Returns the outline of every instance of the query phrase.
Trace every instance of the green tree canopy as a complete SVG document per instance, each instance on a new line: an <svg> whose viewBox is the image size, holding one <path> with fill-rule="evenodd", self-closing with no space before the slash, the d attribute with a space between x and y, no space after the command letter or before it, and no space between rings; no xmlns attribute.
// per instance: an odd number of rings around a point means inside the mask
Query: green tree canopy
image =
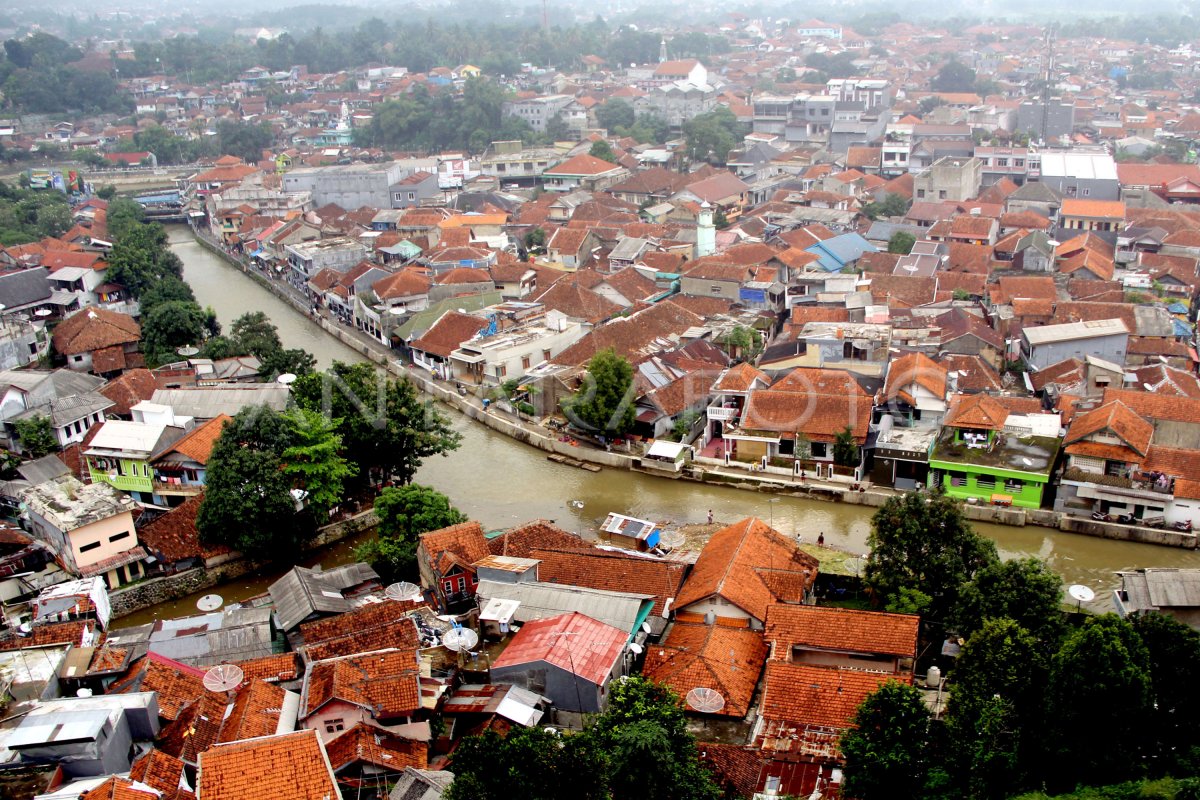
<svg viewBox="0 0 1200 800"><path fill-rule="evenodd" d="M1068 634L1051 662L1046 705L1054 769L1045 777L1050 787L1061 791L1082 783L1095 784L1115 783L1140 776L1143 752L1150 741L1144 734L1151 719L1153 698L1148 649L1132 625L1111 613L1088 619L1081 627ZM1128 736L1096 735L1108 731L1137 732Z"/></svg>
<svg viewBox="0 0 1200 800"><path fill-rule="evenodd" d="M241 411L227 424L213 447L207 468L205 493L197 515L197 528L203 542L222 544L256 557L279 558L297 553L299 544L312 532L311 522L298 513L291 492L293 479L283 471L282 454L293 442L292 428L287 419L265 406L254 406Z"/></svg>
<svg viewBox="0 0 1200 800"><path fill-rule="evenodd" d="M24 419L17 420L12 423L22 451L32 459L40 458L57 449L59 445L49 417L41 414L37 414Z"/></svg>
<svg viewBox="0 0 1200 800"><path fill-rule="evenodd" d="M605 435L618 435L630 429L634 423L633 370L629 361L610 348L599 352L590 360L582 387L574 396L564 403L564 409L574 425L582 429Z"/></svg>
<svg viewBox="0 0 1200 800"><path fill-rule="evenodd" d="M293 487L307 493L307 501L317 521L325 521L331 508L344 497L344 481L355 473L355 466L340 455L341 437L335 432L341 420L331 420L314 411L296 407L285 416L290 428L291 444L282 451L283 473L293 480Z"/></svg>
<svg viewBox="0 0 1200 800"><path fill-rule="evenodd" d="M865 582L885 605L906 588L921 592L931 599L925 614L936 624L944 624L956 604L962 587L981 569L999 560L994 543L976 533L966 520L958 503L942 493L929 494L912 492L890 498L874 515L868 542L871 549L865 569Z"/></svg>
<svg viewBox="0 0 1200 800"><path fill-rule="evenodd" d="M616 154L611 146L606 140L601 139L594 142L589 150L589 155L614 164L618 161Z"/></svg>
<svg viewBox="0 0 1200 800"><path fill-rule="evenodd" d="M1012 619L991 617L967 640L951 674L951 695L947 713L947 720L955 770L967 795L982 798L1005 798L1030 787L1037 772L1037 760L1046 741L1038 734L1043 722L1043 680L1050 652L1042 642Z"/></svg>
<svg viewBox="0 0 1200 800"><path fill-rule="evenodd" d="M848 426L836 435L833 447L833 460L836 465L846 467L857 467L861 460L860 449L855 439L851 428Z"/></svg>
<svg viewBox="0 0 1200 800"><path fill-rule="evenodd" d="M1195 686L1195 670L1200 661L1200 632L1169 616L1157 613L1142 613L1132 618L1132 627L1146 646L1152 680L1151 720L1147 730L1151 736L1146 748L1149 758L1154 762L1156 774L1195 774L1200 766L1200 695Z"/></svg>
<svg viewBox="0 0 1200 800"><path fill-rule="evenodd" d="M375 500L374 508L379 520L377 535L356 549L356 557L371 564L384 579L392 582L412 578L416 571L415 557L420 534L466 522L466 516L452 506L447 496L429 487L416 484L385 488Z"/></svg>
<svg viewBox="0 0 1200 800"><path fill-rule="evenodd" d="M953 623L962 637L969 637L982 628L987 619L1007 617L1031 633L1047 648L1056 648L1063 629L1062 596L1062 580L1045 562L1035 558L1026 558L988 564L978 571L970 582L963 586L953 616Z"/></svg>
<svg viewBox="0 0 1200 800"><path fill-rule="evenodd" d="M974 92L976 80L976 71L956 59L952 59L943 65L933 79L931 85L932 91L947 93Z"/></svg>
<svg viewBox="0 0 1200 800"><path fill-rule="evenodd" d="M166 232L159 223L137 223L131 218L127 227L119 228L115 235L114 245L108 256L107 279L126 287L136 298L166 277L182 278L182 264L178 258L168 247Z"/></svg>
<svg viewBox="0 0 1200 800"><path fill-rule="evenodd" d="M148 364L154 366L178 360L176 349L189 345L201 345L204 339L206 314L195 302L173 300L158 303L147 313L142 316L142 341Z"/></svg>
<svg viewBox="0 0 1200 800"><path fill-rule="evenodd" d="M595 111L597 124L611 133L620 130L626 130L634 125L636 118L635 109L626 101L619 98L612 98L597 106Z"/></svg>
<svg viewBox="0 0 1200 800"><path fill-rule="evenodd" d="M693 161L700 162L705 161L718 165L724 165L729 152L739 144L742 134L741 127L732 111L722 106L710 112L696 116L682 125L687 145L687 156Z"/></svg>
<svg viewBox="0 0 1200 800"><path fill-rule="evenodd" d="M337 431L342 436L345 456L359 467L361 479L374 470L383 478L393 478L401 484L410 482L425 458L457 449L461 437L430 401L422 401L411 381L391 379L368 363L348 364L335 361L327 372L301 375L293 385L293 398L300 407L319 412L332 419L342 420Z"/></svg>
<svg viewBox="0 0 1200 800"><path fill-rule="evenodd" d="M922 797L929 778L929 766L926 756L930 722L930 714L917 688L895 681L888 681L867 697L859 707L853 719L853 728L843 735L840 742L845 764L842 788L846 795L861 800L887 800Z"/></svg>
<svg viewBox="0 0 1200 800"><path fill-rule="evenodd" d="M887 252L893 254L906 255L911 253L912 249L916 242L916 237L912 234L905 231L897 231L889 238L887 246Z"/></svg>

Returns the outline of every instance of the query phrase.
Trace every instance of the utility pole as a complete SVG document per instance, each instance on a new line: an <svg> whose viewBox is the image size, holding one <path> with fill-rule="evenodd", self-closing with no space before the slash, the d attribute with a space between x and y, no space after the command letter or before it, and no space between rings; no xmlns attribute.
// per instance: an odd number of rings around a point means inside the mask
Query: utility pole
<svg viewBox="0 0 1200 800"><path fill-rule="evenodd" d="M1053 71L1054 57L1053 43L1054 41L1053 24L1048 24L1045 39L1045 59L1044 82L1042 93L1042 100L1043 106L1042 113L1041 138L1044 143L1048 143L1049 106L1051 91L1051 76Z"/></svg>

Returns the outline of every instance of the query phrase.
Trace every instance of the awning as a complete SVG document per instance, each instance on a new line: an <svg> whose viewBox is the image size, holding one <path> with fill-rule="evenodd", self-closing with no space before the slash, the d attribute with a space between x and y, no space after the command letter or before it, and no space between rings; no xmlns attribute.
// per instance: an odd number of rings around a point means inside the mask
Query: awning
<svg viewBox="0 0 1200 800"><path fill-rule="evenodd" d="M263 251L261 248L254 251L250 254L250 258L259 258L263 256Z"/></svg>
<svg viewBox="0 0 1200 800"><path fill-rule="evenodd" d="M690 449L690 445L674 442L656 440L646 452L646 456L661 458L674 461L686 450Z"/></svg>

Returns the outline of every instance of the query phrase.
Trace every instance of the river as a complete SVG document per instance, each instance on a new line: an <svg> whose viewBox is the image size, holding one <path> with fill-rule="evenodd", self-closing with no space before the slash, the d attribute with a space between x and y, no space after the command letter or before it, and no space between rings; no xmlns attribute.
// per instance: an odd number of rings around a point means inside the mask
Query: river
<svg viewBox="0 0 1200 800"><path fill-rule="evenodd" d="M490 528L508 527L531 518L550 518L566 529L590 534L607 513L616 512L659 521L703 523L710 509L718 521L733 521L755 514L782 531L812 541L823 531L828 545L856 552L865 552L871 508L787 497L770 498L750 491L666 479L609 469L593 473L547 461L543 452L517 442L453 412L448 412L463 438L461 448L446 456L429 459L416 479L448 495L457 508ZM1045 559L1069 583L1084 583L1096 591L1095 610L1110 610L1114 571L1139 567L1200 567L1199 552L1086 537L1035 527L1020 528L980 524L976 529L995 540L1004 557L1032 555ZM247 311L264 310L278 328L285 346L307 348L323 367L335 360L356 361L362 357L232 266L195 243L186 227L172 226L171 245L186 267L184 275L202 305L214 307L223 326ZM263 592L278 571L213 590L232 601ZM128 617L130 624L195 612L194 596ZM330 565L349 559L351 544L341 543L308 562Z"/></svg>

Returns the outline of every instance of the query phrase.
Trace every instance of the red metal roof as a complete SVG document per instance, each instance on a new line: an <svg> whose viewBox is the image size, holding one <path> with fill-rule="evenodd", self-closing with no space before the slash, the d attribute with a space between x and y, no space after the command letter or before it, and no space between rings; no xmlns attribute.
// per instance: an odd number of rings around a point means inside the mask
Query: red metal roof
<svg viewBox="0 0 1200 800"><path fill-rule="evenodd" d="M492 667L499 668L544 661L598 685L602 685L620 656L629 634L578 612L573 612L525 623Z"/></svg>

